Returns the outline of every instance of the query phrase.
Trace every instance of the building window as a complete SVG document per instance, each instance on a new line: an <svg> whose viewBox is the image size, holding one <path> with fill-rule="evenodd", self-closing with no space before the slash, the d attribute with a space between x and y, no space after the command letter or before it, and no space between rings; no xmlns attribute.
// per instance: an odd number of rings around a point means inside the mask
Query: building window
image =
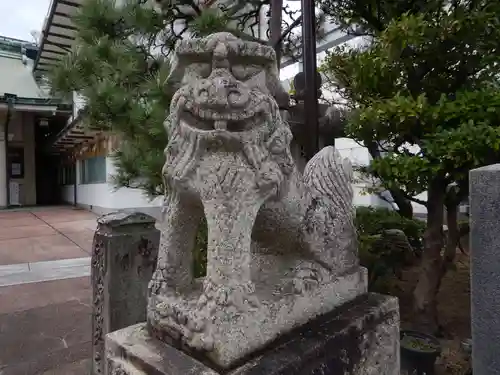
<svg viewBox="0 0 500 375"><path fill-rule="evenodd" d="M60 172L60 183L63 185L71 185L75 184L76 176L76 168L74 164L70 165L65 165L61 167Z"/></svg>
<svg viewBox="0 0 500 375"><path fill-rule="evenodd" d="M99 156L86 159L81 161L80 180L81 184L85 184L106 183L106 158L103 156Z"/></svg>

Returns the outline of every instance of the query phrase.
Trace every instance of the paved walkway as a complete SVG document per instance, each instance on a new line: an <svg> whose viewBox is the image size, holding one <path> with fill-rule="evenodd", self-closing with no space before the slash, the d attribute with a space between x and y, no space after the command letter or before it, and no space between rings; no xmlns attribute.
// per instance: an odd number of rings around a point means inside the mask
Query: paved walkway
<svg viewBox="0 0 500 375"><path fill-rule="evenodd" d="M91 343L91 289L89 277L91 245L96 223L96 216L86 211L73 209L69 207L24 209L13 211L0 211L0 375L85 375L89 374Z"/></svg>
<svg viewBox="0 0 500 375"><path fill-rule="evenodd" d="M82 258L66 259L28 263L17 264L0 266L0 287L39 282L66 279L85 276L90 276L90 257L84 257Z"/></svg>
<svg viewBox="0 0 500 375"><path fill-rule="evenodd" d="M0 265L7 265L45 261L86 257L90 255L93 234L96 224L96 216L90 212L63 207L15 211L0 211Z"/></svg>

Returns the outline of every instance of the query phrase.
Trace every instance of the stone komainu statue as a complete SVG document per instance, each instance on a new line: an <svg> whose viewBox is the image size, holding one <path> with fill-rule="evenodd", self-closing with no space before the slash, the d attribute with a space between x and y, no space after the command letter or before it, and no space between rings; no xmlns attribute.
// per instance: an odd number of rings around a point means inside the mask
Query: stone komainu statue
<svg viewBox="0 0 500 375"><path fill-rule="evenodd" d="M308 162L303 174L297 170L289 148L292 136L288 125L281 118L277 102L287 98L278 78L274 51L268 46L241 40L228 33L217 33L205 38L181 41L176 48L169 84L177 90L171 102L170 115L166 123L169 139L165 152L166 160L163 170L167 191L163 209L163 225L158 264L150 286L148 321L152 333L162 340L203 352L221 367L228 367L241 357L263 346L281 334L366 292L365 272L358 262L352 203L352 168L348 161L342 159L333 147L324 148ZM207 274L203 280L193 278L192 254L195 238L204 215L208 225Z"/></svg>

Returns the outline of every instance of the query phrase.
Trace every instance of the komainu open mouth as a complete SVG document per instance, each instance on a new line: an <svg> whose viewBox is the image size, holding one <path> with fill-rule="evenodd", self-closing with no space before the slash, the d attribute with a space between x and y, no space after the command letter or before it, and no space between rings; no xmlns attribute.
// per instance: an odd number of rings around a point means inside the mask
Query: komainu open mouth
<svg viewBox="0 0 500 375"><path fill-rule="evenodd" d="M216 113L208 115L195 115L187 110L181 112L180 119L187 125L195 129L202 131L217 131L240 132L250 131L260 125L265 121L262 114L253 114L253 116L239 120L237 114L222 114Z"/></svg>

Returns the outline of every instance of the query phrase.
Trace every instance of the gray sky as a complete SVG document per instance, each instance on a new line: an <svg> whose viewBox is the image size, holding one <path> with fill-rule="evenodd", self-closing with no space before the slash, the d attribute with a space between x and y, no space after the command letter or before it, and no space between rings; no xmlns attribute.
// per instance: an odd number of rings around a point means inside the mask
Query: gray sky
<svg viewBox="0 0 500 375"><path fill-rule="evenodd" d="M7 0L0 0L0 35L15 38L31 41L34 41L30 33L32 31L41 32L43 25L44 19L48 12L51 0L19 0L15 1Z"/></svg>

